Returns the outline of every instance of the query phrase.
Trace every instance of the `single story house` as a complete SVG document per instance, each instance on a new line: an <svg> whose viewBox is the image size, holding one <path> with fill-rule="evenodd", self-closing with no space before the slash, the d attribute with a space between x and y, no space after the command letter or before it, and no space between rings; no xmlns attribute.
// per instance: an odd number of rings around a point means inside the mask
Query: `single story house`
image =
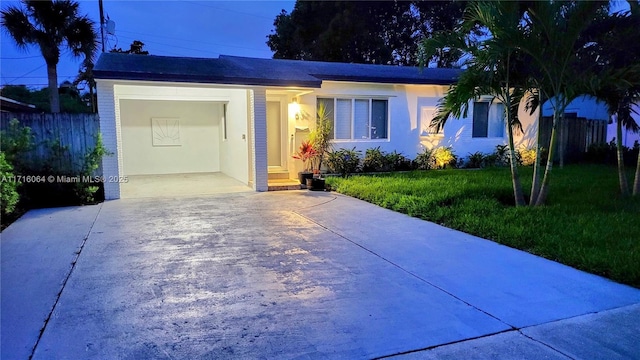
<svg viewBox="0 0 640 360"><path fill-rule="evenodd" d="M124 176L213 172L222 173L257 191L267 191L270 178L296 178L302 164L291 157L314 126L318 103L324 103L333 115L333 147L365 149L379 146L384 151L397 150L412 159L426 147L451 146L460 157L478 151L488 153L494 151L497 144L506 144L506 130L502 104L483 98L474 102L465 118L449 121L442 131L433 134L429 126L438 102L462 70L319 62L222 56L215 58L193 58L105 53L100 56L94 70L96 80L101 131L105 147L115 155L103 157L103 173L106 179L117 179ZM520 112L524 132L516 133L516 145L534 146L537 115ZM104 185L106 199L121 198L121 182L108 180Z"/></svg>

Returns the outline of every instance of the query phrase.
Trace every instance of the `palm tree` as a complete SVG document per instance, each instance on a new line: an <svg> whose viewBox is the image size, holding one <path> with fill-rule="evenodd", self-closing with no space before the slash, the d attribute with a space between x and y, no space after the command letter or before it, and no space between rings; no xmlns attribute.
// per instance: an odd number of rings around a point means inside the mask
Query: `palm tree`
<svg viewBox="0 0 640 360"><path fill-rule="evenodd" d="M561 125L564 112L570 102L589 88L589 83L593 80L592 69L580 63L579 50L585 47L583 34L599 15L608 10L606 3L598 2L580 1L564 2L537 1L528 3L527 16L523 17L525 33L525 38L520 44L520 49L530 55L542 76L540 90L549 101L554 111L552 127L547 162L535 205L543 205L548 195L550 178L552 171L558 137L558 130Z"/></svg>
<svg viewBox="0 0 640 360"><path fill-rule="evenodd" d="M84 55L84 59L77 74L76 78L73 83L76 87L83 82L88 87L91 110L94 114L97 112L96 100L94 95L94 91L96 87L96 82L93 73L95 53L96 48L92 46L88 46L83 49Z"/></svg>
<svg viewBox="0 0 640 360"><path fill-rule="evenodd" d="M590 46L586 48L584 62L597 64L597 79L592 84L591 94L604 102L607 106L610 116L616 118L616 141L619 183L621 195L629 195L629 189L624 164L622 140L622 128L624 127L634 132L640 131L640 127L631 115L635 112L633 106L640 98L640 34L637 29L640 28L640 9L632 7L632 12L618 13L599 20L586 35L587 40ZM633 191L635 195L640 191L639 187L640 167L637 167Z"/></svg>
<svg viewBox="0 0 640 360"><path fill-rule="evenodd" d="M0 12L2 16L2 25L14 40L19 48L26 49L31 45L38 45L47 65L48 83L50 104L52 113L60 113L60 103L57 88L57 68L62 48L66 48L75 57L79 57L85 54L87 48L97 49L97 36L94 30L94 22L86 16L79 16L79 3L70 0L46 1L23 1L24 7L10 6Z"/></svg>
<svg viewBox="0 0 640 360"><path fill-rule="evenodd" d="M514 198L516 207L526 205L518 170L513 135L514 128L522 128L517 116L519 105L526 91L524 86L527 82L527 73L526 64L528 60L518 49L521 30L519 26L522 14L518 2L475 2L466 7L464 27L455 33L444 34L438 37L423 41L421 54L425 60L434 52L450 46L466 51L470 56L466 64L467 68L454 85L440 102L432 126L441 128L451 115L455 117L467 117L469 102L483 95L490 95L504 104L507 127L507 136ZM482 24L491 34L491 38L477 42L470 41L461 36L477 24Z"/></svg>

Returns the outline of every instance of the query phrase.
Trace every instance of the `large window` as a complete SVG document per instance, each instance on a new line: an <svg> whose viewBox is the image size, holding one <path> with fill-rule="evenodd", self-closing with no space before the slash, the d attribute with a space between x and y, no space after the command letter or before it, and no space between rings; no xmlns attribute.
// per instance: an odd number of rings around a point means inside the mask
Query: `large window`
<svg viewBox="0 0 640 360"><path fill-rule="evenodd" d="M472 137L476 138L499 137L504 137L505 121L505 109L502 103L492 103L485 101L480 101L478 102L474 102L473 111L473 118Z"/></svg>
<svg viewBox="0 0 640 360"><path fill-rule="evenodd" d="M384 99L358 98L317 98L318 107L324 106L325 112L332 122L333 126L333 130L332 139L341 140L384 139L388 139L388 100Z"/></svg>

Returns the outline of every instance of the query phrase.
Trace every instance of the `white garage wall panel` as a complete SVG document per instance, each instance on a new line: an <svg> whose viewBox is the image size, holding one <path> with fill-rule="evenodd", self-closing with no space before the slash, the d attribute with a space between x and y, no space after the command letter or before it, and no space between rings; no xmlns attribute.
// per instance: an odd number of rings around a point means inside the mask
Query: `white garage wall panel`
<svg viewBox="0 0 640 360"><path fill-rule="evenodd" d="M249 182L249 172L248 147L249 135L247 125L248 114L247 111L247 90L229 89L227 90L221 90L228 98L226 118L227 128L227 139L221 141L220 150L220 171L246 184Z"/></svg>
<svg viewBox="0 0 640 360"><path fill-rule="evenodd" d="M208 172L220 172L220 120L222 116L222 103L195 101L164 101L120 99L120 113L122 137L123 165L123 175L139 175ZM153 141L153 132L171 132L172 141ZM179 129L173 128L177 123ZM154 118L155 125L151 125Z"/></svg>

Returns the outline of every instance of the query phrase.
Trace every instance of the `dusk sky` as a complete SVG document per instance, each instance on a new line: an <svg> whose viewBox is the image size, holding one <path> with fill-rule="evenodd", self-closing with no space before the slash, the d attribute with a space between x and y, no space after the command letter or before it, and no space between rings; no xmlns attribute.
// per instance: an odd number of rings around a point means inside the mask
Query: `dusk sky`
<svg viewBox="0 0 640 360"><path fill-rule="evenodd" d="M296 1L123 1L103 0L104 11L116 24L115 36L108 36L107 48L119 47L126 51L133 40L140 40L145 43L145 49L154 55L201 57L216 57L221 54L266 58L270 58L272 53L266 43L266 36L272 32L274 18L283 9L290 13ZM1 37L0 67L1 85L16 85L23 84L39 88L46 86L47 79L45 62L36 46L29 48L26 52L18 49L12 39L3 29ZM81 61L63 53L58 68L58 82L73 81ZM86 14L99 24L99 6L97 1L81 1L81 14ZM20 5L18 1L2 1L0 6L4 9L9 5Z"/></svg>

